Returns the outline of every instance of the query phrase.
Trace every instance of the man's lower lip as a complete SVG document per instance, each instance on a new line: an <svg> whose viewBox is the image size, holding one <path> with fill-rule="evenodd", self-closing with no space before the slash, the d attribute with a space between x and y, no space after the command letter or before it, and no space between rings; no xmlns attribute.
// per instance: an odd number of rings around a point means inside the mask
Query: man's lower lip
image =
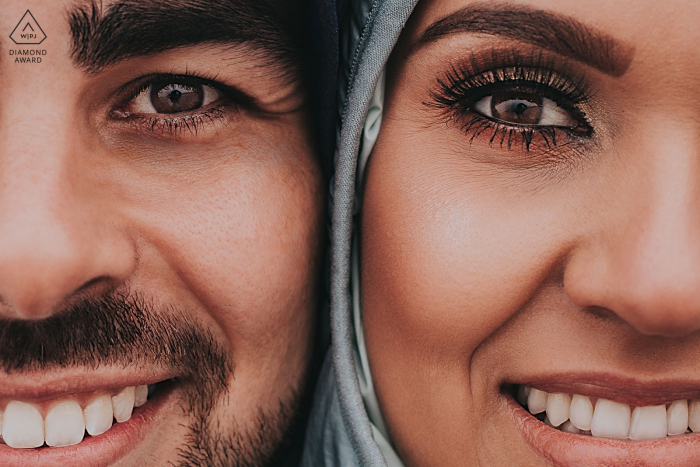
<svg viewBox="0 0 700 467"><path fill-rule="evenodd" d="M162 419L173 399L172 395L175 388L174 384L168 384L159 389L148 401L145 405L135 410L128 421L116 424L106 432L98 436L86 438L77 445L57 448L51 447L44 447L32 449L16 449L0 444L0 466L7 467L33 466L40 467L72 466L77 465L84 467L102 467L107 466L122 458L135 448L144 439L146 434Z"/></svg>
<svg viewBox="0 0 700 467"><path fill-rule="evenodd" d="M553 429L541 422L524 409L520 405L510 394L502 394L501 400L520 434L528 445L539 455L545 459L547 464L559 467L586 467L598 465L641 467L685 467L700 464L700 432L644 441L610 439L571 434Z"/></svg>

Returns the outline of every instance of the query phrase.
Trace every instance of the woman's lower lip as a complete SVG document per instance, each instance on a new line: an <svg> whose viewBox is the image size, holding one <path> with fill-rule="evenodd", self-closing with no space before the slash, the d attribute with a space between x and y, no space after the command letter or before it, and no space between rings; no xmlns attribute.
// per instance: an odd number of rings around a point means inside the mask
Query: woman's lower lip
<svg viewBox="0 0 700 467"><path fill-rule="evenodd" d="M149 399L147 403L133 412L132 416L128 421L114 424L109 430L98 436L85 438L82 442L73 446L57 448L51 447L44 447L32 449L16 449L0 444L0 466L7 467L23 467L27 466L42 467L72 466L79 465L83 467L106 467L124 457L135 448L158 423L168 411L168 406L173 403L174 385L168 384L161 388Z"/></svg>
<svg viewBox="0 0 700 467"><path fill-rule="evenodd" d="M539 455L545 459L547 464L559 467L585 467L601 465L611 466L648 467L685 467L700 464L700 432L642 441L608 439L567 433L551 428L538 420L528 412L508 393L500 396L507 412L526 443Z"/></svg>

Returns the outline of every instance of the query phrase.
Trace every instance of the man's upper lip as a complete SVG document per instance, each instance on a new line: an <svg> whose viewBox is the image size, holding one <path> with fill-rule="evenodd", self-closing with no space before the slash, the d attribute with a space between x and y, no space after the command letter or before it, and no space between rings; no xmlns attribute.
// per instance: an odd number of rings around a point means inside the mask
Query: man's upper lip
<svg viewBox="0 0 700 467"><path fill-rule="evenodd" d="M700 399L700 380L678 379L664 378L660 377L647 379L603 373L560 373L517 382L518 383L551 393L558 393L577 394L597 398L603 398L627 404L631 406L649 406L666 404L675 400L692 399Z"/></svg>
<svg viewBox="0 0 700 467"><path fill-rule="evenodd" d="M103 368L92 370L71 368L64 370L45 373L40 372L4 374L0 376L0 398L13 399L30 402L50 399L68 394L73 394L151 384L170 379L175 376L167 372L149 369L140 371L120 367L118 368Z"/></svg>

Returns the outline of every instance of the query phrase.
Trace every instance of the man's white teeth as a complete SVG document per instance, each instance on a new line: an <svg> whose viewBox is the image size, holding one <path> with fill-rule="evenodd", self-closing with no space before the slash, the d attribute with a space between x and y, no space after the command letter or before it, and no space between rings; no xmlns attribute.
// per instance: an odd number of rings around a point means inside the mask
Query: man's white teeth
<svg viewBox="0 0 700 467"><path fill-rule="evenodd" d="M91 436L96 436L105 432L112 426L113 418L112 397L107 394L103 394L94 398L86 407L83 412L85 420L86 430Z"/></svg>
<svg viewBox="0 0 700 467"><path fill-rule="evenodd" d="M49 406L44 418L41 413L40 408L35 404L11 400L0 414L0 430L3 442L8 446L14 448L36 448L45 445L59 447L75 445L82 441L86 432L91 436L100 435L111 428L115 418L118 423L130 420L134 408L145 404L149 396L149 386L126 387L115 395L101 394L92 398L83 409L75 399L69 397L55 401Z"/></svg>
<svg viewBox="0 0 700 467"><path fill-rule="evenodd" d="M127 387L116 395L112 397L112 402L114 417L117 422L124 422L130 420L135 400L135 392L134 387Z"/></svg>
<svg viewBox="0 0 700 467"><path fill-rule="evenodd" d="M135 387L134 400L134 407L140 407L147 402L148 394L149 390L147 385L143 385Z"/></svg>
<svg viewBox="0 0 700 467"><path fill-rule="evenodd" d="M16 401L10 401L6 407L3 416L3 429L2 433L3 439L8 446L15 448L33 448L42 446L44 443L44 420L38 409L32 404Z"/></svg>
<svg viewBox="0 0 700 467"><path fill-rule="evenodd" d="M519 402L546 424L559 430L568 433L608 438L641 440L662 438L666 436L679 435L691 431L700 432L700 400L678 400L666 405L631 407L626 404L604 399L598 399L594 402L587 396L558 393L549 393L522 385L517 388L516 398Z"/></svg>
<svg viewBox="0 0 700 467"><path fill-rule="evenodd" d="M85 430L85 424L82 407L75 401L68 400L55 403L46 416L45 423L45 441L48 446L60 447L78 444L82 441Z"/></svg>

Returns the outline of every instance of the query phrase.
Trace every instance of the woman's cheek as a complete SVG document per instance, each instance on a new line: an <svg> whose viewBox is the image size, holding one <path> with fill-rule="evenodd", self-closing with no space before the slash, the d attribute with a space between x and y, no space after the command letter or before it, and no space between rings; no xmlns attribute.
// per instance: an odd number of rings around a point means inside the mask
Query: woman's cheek
<svg viewBox="0 0 700 467"><path fill-rule="evenodd" d="M383 153L380 145L373 155L373 172L382 174L382 180L368 178L363 206L362 231L362 290L366 329L371 321L385 321L407 342L417 339L430 347L456 350L459 354L470 353L523 307L553 274L573 234L563 205L557 205L555 193L524 195L504 189L499 182L485 184L470 178L467 171L447 173L425 167L426 159L412 161L401 148ZM466 165L466 158L457 156Z"/></svg>

